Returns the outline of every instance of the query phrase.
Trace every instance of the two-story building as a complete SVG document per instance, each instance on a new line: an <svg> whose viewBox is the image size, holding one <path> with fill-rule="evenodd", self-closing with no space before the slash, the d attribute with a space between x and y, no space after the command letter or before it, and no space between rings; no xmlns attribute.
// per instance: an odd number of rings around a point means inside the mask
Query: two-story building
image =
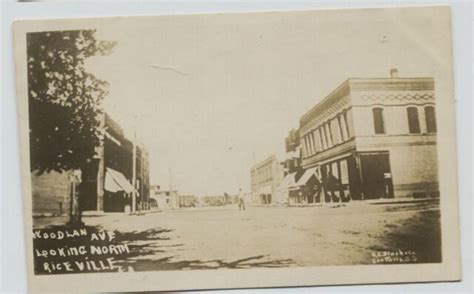
<svg viewBox="0 0 474 294"><path fill-rule="evenodd" d="M277 204L286 202L286 197L280 193L280 185L282 182L284 175L283 167L277 159L275 155L273 155L260 162L252 166L250 173L251 175L251 187L252 199L254 199L257 204Z"/></svg>
<svg viewBox="0 0 474 294"><path fill-rule="evenodd" d="M315 202L324 201L328 202L399 197L435 197L439 195L438 180L436 138L436 119L434 85L434 78L399 78L396 69L392 69L390 78L350 78L345 81L311 109L301 117L299 131L302 148L302 166L305 170L304 178L315 178L320 182L319 189L313 189Z"/></svg>
<svg viewBox="0 0 474 294"><path fill-rule="evenodd" d="M101 144L97 146L91 144L90 148L95 150L95 156L89 159L88 169L82 170L81 182L76 190L79 197L79 207L82 212L130 212L142 209L148 209L149 187L149 172L148 153L144 146L139 146L126 136L121 126L106 113L104 113L101 122L103 130ZM32 173L33 213L38 215L51 214L66 214L70 205L71 191L68 177L69 171L59 172L53 171L41 174Z"/></svg>

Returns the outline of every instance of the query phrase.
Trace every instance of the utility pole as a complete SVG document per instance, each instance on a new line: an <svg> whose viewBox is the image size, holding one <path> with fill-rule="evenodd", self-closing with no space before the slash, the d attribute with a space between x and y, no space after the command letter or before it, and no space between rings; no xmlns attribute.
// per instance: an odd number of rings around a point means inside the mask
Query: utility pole
<svg viewBox="0 0 474 294"><path fill-rule="evenodd" d="M96 208L97 211L103 211L103 207L105 176L105 167L104 150L105 138L106 134L105 119L105 112L101 114L100 121L100 128L102 132L101 137L100 145L96 147L96 153L94 157L98 159L97 185L96 189L97 193Z"/></svg>
<svg viewBox="0 0 474 294"><path fill-rule="evenodd" d="M133 126L134 130L133 131L134 135L133 136L133 150L132 154L133 158L132 161L132 184L134 188L132 192L132 204L131 211L133 214L136 210L136 196L137 198L136 191L136 154L137 156L136 147L136 120L137 116L135 115L134 114Z"/></svg>
<svg viewBox="0 0 474 294"><path fill-rule="evenodd" d="M172 206L174 206L174 201L175 203L173 194L172 177L172 171L170 167L169 170L169 193Z"/></svg>

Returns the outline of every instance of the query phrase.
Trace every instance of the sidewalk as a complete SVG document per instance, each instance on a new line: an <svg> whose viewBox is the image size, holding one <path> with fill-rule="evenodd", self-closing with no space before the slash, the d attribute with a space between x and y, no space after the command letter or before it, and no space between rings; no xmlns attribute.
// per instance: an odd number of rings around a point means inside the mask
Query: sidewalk
<svg viewBox="0 0 474 294"><path fill-rule="evenodd" d="M438 198L420 198L404 197L402 198L389 198L379 199L357 200L352 200L348 202L335 202L313 203L300 203L288 205L289 204L282 205L279 207L330 207L343 206L366 205L378 205L401 204L428 203L439 203L440 199Z"/></svg>

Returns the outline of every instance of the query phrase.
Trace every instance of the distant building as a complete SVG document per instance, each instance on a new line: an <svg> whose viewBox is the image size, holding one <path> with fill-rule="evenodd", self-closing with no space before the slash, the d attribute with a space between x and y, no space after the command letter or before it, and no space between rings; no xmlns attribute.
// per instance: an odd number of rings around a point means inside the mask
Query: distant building
<svg viewBox="0 0 474 294"><path fill-rule="evenodd" d="M99 146L90 145L96 152L95 157L90 159L89 168L82 171L82 182L78 187L77 192L80 196L79 206L82 211L117 212L130 212L134 203L133 196L135 194L135 210L148 209L148 194L149 172L148 153L144 146L139 146L131 140L126 137L120 125L105 112L102 123L104 127L103 144ZM39 175L40 174L32 173L33 206L34 214L62 214L68 211L70 196L70 184L68 180L67 172L50 172ZM133 170L135 154L135 172ZM133 184L135 175L135 185Z"/></svg>
<svg viewBox="0 0 474 294"><path fill-rule="evenodd" d="M283 179L284 174L283 167L274 155L273 155L255 165L250 169L252 198L254 203L263 204L274 204L285 203L286 197L280 191L280 185Z"/></svg>
<svg viewBox="0 0 474 294"><path fill-rule="evenodd" d="M222 206L226 205L226 197L223 195L216 195L212 196L205 196L201 198L201 201L203 205L210 206Z"/></svg>
<svg viewBox="0 0 474 294"><path fill-rule="evenodd" d="M399 78L396 70L392 70L390 78L373 78L369 79L349 78L300 118L299 134L302 148L302 166L305 171L304 180L311 179L321 183L319 188L309 187L313 194L313 202L333 202L355 200L400 197L433 197L439 195L436 138L437 133L434 86L434 78Z"/></svg>
<svg viewBox="0 0 474 294"><path fill-rule="evenodd" d="M190 207L194 207L198 206L199 202L197 197L193 195L180 195L178 196L179 202L179 207L182 208Z"/></svg>
<svg viewBox="0 0 474 294"><path fill-rule="evenodd" d="M175 209L179 209L179 194L177 190L164 190L158 185L151 185L149 194L150 194L151 203L151 208L157 208L162 210Z"/></svg>

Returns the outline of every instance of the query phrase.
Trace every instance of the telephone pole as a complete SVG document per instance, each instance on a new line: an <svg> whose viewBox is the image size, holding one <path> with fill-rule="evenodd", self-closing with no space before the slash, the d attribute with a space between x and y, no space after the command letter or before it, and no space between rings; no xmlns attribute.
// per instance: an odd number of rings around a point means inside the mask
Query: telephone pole
<svg viewBox="0 0 474 294"><path fill-rule="evenodd" d="M131 211L133 214L136 210L136 196L137 198L136 192L137 194L136 187L136 158L137 154L136 149L136 122L137 116L135 115L137 114L133 115L134 120L133 121L133 142L132 146L133 148L132 157L133 155L132 164L132 184L134 188L132 192L132 204Z"/></svg>

